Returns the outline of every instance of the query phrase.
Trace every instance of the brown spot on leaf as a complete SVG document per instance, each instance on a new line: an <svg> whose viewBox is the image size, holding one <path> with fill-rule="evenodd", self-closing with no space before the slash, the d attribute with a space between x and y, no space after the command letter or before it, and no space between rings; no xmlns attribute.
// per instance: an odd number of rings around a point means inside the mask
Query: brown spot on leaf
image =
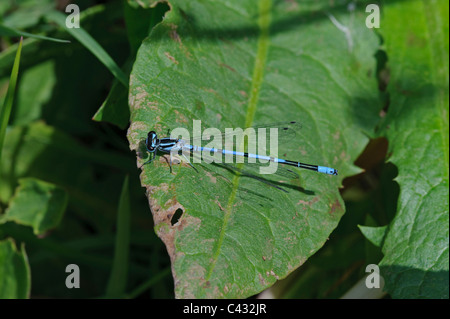
<svg viewBox="0 0 450 319"><path fill-rule="evenodd" d="M166 194L169 190L169 186L165 182L157 186L147 186L147 195L152 213L154 221L154 223L158 230L157 232L159 237L162 239L165 244L168 251L170 257L173 258L175 253L175 249L174 240L175 232L179 227L183 227L181 224L176 226L172 227L171 222L171 217L173 216L177 209L181 209L185 212L185 208L177 201L175 196L170 199L163 205L160 204L155 197L155 195L158 191L162 191ZM171 185L170 190L175 193L175 188ZM164 224L171 227L165 227L160 224Z"/></svg>
<svg viewBox="0 0 450 319"><path fill-rule="evenodd" d="M217 180L218 179L209 172L204 173L209 177L211 182L215 184L216 184Z"/></svg>
<svg viewBox="0 0 450 319"><path fill-rule="evenodd" d="M298 205L311 206L319 200L318 197L314 197L313 199L309 201L299 200L300 201L296 204Z"/></svg>
<svg viewBox="0 0 450 319"><path fill-rule="evenodd" d="M272 276L276 278L278 281L279 277L280 276L276 275L276 273L272 270L271 269L269 273L269 271L266 272L266 276L268 277Z"/></svg>
<svg viewBox="0 0 450 319"><path fill-rule="evenodd" d="M216 95L218 95L217 91L213 90L215 89L209 88L204 88L206 87L202 88L204 91L215 94Z"/></svg>
<svg viewBox="0 0 450 319"><path fill-rule="evenodd" d="M218 64L222 67L228 68L227 69L231 70L231 71L236 73L236 70L232 67L224 63L220 63Z"/></svg>
<svg viewBox="0 0 450 319"><path fill-rule="evenodd" d="M336 140L340 140L341 138L341 136L340 131L336 131L336 133L332 134L333 139Z"/></svg>
<svg viewBox="0 0 450 319"><path fill-rule="evenodd" d="M299 6L297 2L294 0L285 0L286 3L290 5L287 8L287 10L288 12L293 11L297 11Z"/></svg>
<svg viewBox="0 0 450 319"><path fill-rule="evenodd" d="M342 207L338 199L336 199L334 203L332 205L329 213L331 214L329 215L333 215L336 211L336 210L340 209L338 210L342 209Z"/></svg>
<svg viewBox="0 0 450 319"><path fill-rule="evenodd" d="M426 46L427 45L427 41L424 39L417 36L414 32L410 32L407 39L407 45L410 47L422 48Z"/></svg>
<svg viewBox="0 0 450 319"><path fill-rule="evenodd" d="M147 103L147 107L151 109L152 110L156 110L154 111L158 110L159 106L158 108L158 102L156 101L150 101Z"/></svg>
<svg viewBox="0 0 450 319"><path fill-rule="evenodd" d="M178 64L180 63L172 56L172 54L171 56L169 52L164 52L165 56L173 62L173 63Z"/></svg>
<svg viewBox="0 0 450 319"><path fill-rule="evenodd" d="M171 28L170 32L169 30L169 35L171 39L180 44L182 44L181 41L181 39L177 31L178 26L174 24L169 24L169 25Z"/></svg>
<svg viewBox="0 0 450 319"><path fill-rule="evenodd" d="M188 123L188 120L185 115L181 113L177 110L174 110L175 115L176 113L176 118L175 120L177 123L186 124Z"/></svg>
<svg viewBox="0 0 450 319"><path fill-rule="evenodd" d="M165 245L170 258L174 277L175 288L177 291L184 290L184 296L193 298L194 296L193 292L187 287L180 287L180 280L175 276L174 265L177 259L182 257L185 253L176 251L176 244L178 233L187 227L193 227L192 231L197 231L201 225L201 219L193 217L186 213L184 206L177 201L176 190L174 186L163 183L157 186L147 186L147 195L153 216L155 227L158 237L162 240ZM204 280L205 269L199 265L194 265L190 270L191 276L197 280ZM173 194L175 195L169 198L162 206L158 200L161 192ZM179 208L184 212L182 216L173 226L171 219Z"/></svg>
<svg viewBox="0 0 450 319"><path fill-rule="evenodd" d="M173 24L169 24L167 25L171 28L169 31L169 35L171 39L177 43L178 43L179 47L179 49L183 52L186 57L190 58L191 56L190 52L189 52L188 48L183 45L181 38L177 31L178 25Z"/></svg>
<svg viewBox="0 0 450 319"><path fill-rule="evenodd" d="M175 276L177 273L173 272L174 276L174 280L175 288L176 295L186 298L192 299L196 297L196 292L199 286L208 285L204 279L205 275L205 268L197 263L194 262L189 269L189 273L185 275L191 280L182 280L182 281ZM181 257L184 254L179 253ZM217 287L214 288L217 289ZM217 296L217 294L214 295Z"/></svg>
<svg viewBox="0 0 450 319"><path fill-rule="evenodd" d="M215 202L219 207L221 211L225 211L225 210L222 206L218 199L216 199Z"/></svg>
<svg viewBox="0 0 450 319"><path fill-rule="evenodd" d="M261 273L258 273L259 281L261 286L266 286L266 281L264 277L263 277Z"/></svg>

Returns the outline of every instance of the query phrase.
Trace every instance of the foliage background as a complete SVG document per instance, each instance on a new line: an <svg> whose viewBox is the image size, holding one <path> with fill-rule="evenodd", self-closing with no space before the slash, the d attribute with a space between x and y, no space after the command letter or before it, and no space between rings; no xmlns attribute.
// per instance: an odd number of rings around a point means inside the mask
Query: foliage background
<svg viewBox="0 0 450 319"><path fill-rule="evenodd" d="M63 298L96 297L155 298L173 298L175 294L168 253L163 243L156 235L145 192L141 185L135 154L129 150L136 142L126 134L130 117L126 76L135 75L165 61L155 53L143 59L155 36L169 23L177 23L177 8L183 8L191 16L209 11L190 11L180 2L161 3L129 1L80 1L82 32L71 32L61 26L61 17L55 10L65 8L66 1L1 1L0 96L6 96L20 32L49 37L45 40L25 36L21 55L18 84L1 154L0 182L0 294L2 298L50 297ZM361 32L365 42L359 53L364 62L373 67L360 86L368 90L373 112L359 114L365 126L365 142L346 159L340 194L345 205L345 213L321 249L308 258L303 265L262 293L277 298L340 298L346 293L359 298L366 292L353 292L351 287L361 287L367 263L379 264L386 281L387 298L448 298L448 1L393 0L381 2L381 29ZM306 21L299 22L301 30L312 33L310 40L314 44L314 29L326 23L332 25L331 16L347 21L354 15L364 18L367 1L272 1L273 8L297 4ZM73 263L81 266L81 289L67 289L65 267ZM220 22L202 14L195 21L208 27L220 26ZM332 122L334 109L314 115ZM334 49L327 42L319 46L325 56ZM348 62L337 55L333 70ZM130 82L130 97L136 97L135 83ZM204 9L212 2L192 1ZM138 116L131 107L132 124ZM172 15L160 23L172 7ZM71 44L53 41L67 38ZM145 118L152 127L155 118ZM338 182L332 191L338 192ZM250 297L249 292L239 297ZM156 31L148 37L154 26Z"/></svg>

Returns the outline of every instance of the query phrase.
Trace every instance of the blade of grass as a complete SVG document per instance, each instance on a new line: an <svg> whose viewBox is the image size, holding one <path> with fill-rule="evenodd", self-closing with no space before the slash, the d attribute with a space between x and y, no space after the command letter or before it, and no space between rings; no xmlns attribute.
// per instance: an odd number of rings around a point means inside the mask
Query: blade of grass
<svg viewBox="0 0 450 319"><path fill-rule="evenodd" d="M56 11L50 11L45 15L47 19L54 22L67 31L71 35L75 38L83 45L102 62L115 77L128 89L128 78L125 74L114 61L104 49L100 46L98 42L94 39L82 28L66 28L66 16L60 12Z"/></svg>
<svg viewBox="0 0 450 319"><path fill-rule="evenodd" d="M123 297L126 299L132 299L136 298L147 290L155 284L167 276L171 273L171 268L167 267L156 274L140 285L132 291L128 293Z"/></svg>
<svg viewBox="0 0 450 319"><path fill-rule="evenodd" d="M14 62L12 71L7 92L3 106L0 111L0 158L1 160L2 149L8 123L10 116L13 103L14 99L14 95L16 88L18 73L19 69L20 59L22 49L23 37L21 37L20 41Z"/></svg>
<svg viewBox="0 0 450 319"><path fill-rule="evenodd" d="M124 181L119 201L118 209L117 228L114 259L112 270L106 290L106 298L117 298L122 296L125 291L127 280L129 253L130 231L130 197L128 184L129 177L127 175Z"/></svg>
<svg viewBox="0 0 450 319"><path fill-rule="evenodd" d="M30 33L14 29L1 24L0 25L0 35L3 36L21 36L38 39L45 40L62 43L70 43L70 41L68 40L59 39L40 35L37 35Z"/></svg>

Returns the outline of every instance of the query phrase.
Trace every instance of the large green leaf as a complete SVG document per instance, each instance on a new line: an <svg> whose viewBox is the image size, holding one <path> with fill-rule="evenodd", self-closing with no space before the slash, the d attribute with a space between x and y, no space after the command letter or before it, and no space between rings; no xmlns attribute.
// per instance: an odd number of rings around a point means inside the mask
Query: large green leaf
<svg viewBox="0 0 450 319"><path fill-rule="evenodd" d="M172 174L163 155L142 169L141 182L146 188L158 235L164 242L171 258L176 297L247 297L264 289L293 271L322 246L344 212L343 202L339 193L341 178L361 171L353 163L368 141L367 133L372 131L377 120L378 104L374 54L379 40L365 25L364 8L328 7L329 0L304 3L269 1L181 1L173 0L163 22L154 28L150 36L141 46L130 79L131 123L128 134L131 149L137 151L139 165L148 160L143 143L148 131L153 130L164 136L169 128L192 127L192 120L201 120L203 127L239 127L283 121L300 121L304 127L297 136L279 155L294 160L336 167L341 175L337 177L299 170L300 180L286 184L286 193L249 178L241 177L214 165L197 165L198 173L187 165L176 165ZM275 175L263 178L277 182Z"/></svg>
<svg viewBox="0 0 450 319"><path fill-rule="evenodd" d="M389 86L390 100L390 107L388 112L386 133L389 140L392 156L390 160L398 167L398 176L396 180L400 186L400 196L398 202L397 215L387 228L382 249L385 256L380 264L382 274L385 278L387 291L395 298L449 298L449 264L449 130L448 59L449 55L448 44L448 1L435 0L431 1L386 1L383 13L384 18L380 29L385 39L391 74Z"/></svg>

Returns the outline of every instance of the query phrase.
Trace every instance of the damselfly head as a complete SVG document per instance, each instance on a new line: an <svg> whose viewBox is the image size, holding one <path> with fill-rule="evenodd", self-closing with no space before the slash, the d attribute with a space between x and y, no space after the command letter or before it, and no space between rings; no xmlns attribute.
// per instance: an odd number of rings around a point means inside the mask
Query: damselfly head
<svg viewBox="0 0 450 319"><path fill-rule="evenodd" d="M148 134L146 141L146 147L148 151L152 153L156 151L157 147L158 147L160 142L157 136L156 132L152 131L151 130Z"/></svg>

